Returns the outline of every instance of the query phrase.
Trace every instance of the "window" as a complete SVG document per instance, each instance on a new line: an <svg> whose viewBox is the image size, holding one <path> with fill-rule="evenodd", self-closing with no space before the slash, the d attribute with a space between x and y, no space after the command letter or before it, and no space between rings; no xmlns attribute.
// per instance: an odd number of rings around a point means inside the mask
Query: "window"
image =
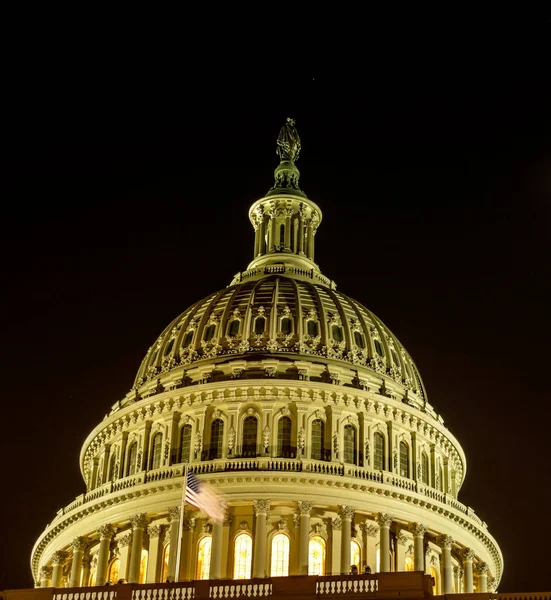
<svg viewBox="0 0 551 600"><path fill-rule="evenodd" d="M286 416L279 418L278 427L278 456L283 457L292 457L291 439L291 435L292 423L290 418Z"/></svg>
<svg viewBox="0 0 551 600"><path fill-rule="evenodd" d="M112 584L116 584L119 579L120 562L120 558L115 558L111 563L109 571L108 579Z"/></svg>
<svg viewBox="0 0 551 600"><path fill-rule="evenodd" d="M378 355L382 357L384 356L384 354L382 346L379 340L375 339L374 341L375 349Z"/></svg>
<svg viewBox="0 0 551 600"><path fill-rule="evenodd" d="M96 566L92 566L90 570L89 582L88 586L89 584L90 587L95 586L96 582L97 574L97 568Z"/></svg>
<svg viewBox="0 0 551 600"><path fill-rule="evenodd" d="M443 474L443 471L441 466L439 466L439 481L440 485L439 487L440 491L444 492L445 490Z"/></svg>
<svg viewBox="0 0 551 600"><path fill-rule="evenodd" d="M216 325L212 324L205 329L204 338L203 338L205 342L207 342L211 341L214 336Z"/></svg>
<svg viewBox="0 0 551 600"><path fill-rule="evenodd" d="M307 334L312 337L316 337L318 334L318 325L317 321L312 320L308 320L307 323Z"/></svg>
<svg viewBox="0 0 551 600"><path fill-rule="evenodd" d="M161 582L166 582L166 580L168 576L168 568L170 552L170 544L167 544L164 548L162 558L162 567Z"/></svg>
<svg viewBox="0 0 551 600"><path fill-rule="evenodd" d="M434 581L434 585L432 586L433 594L434 595L438 594L439 583L438 572L435 566L431 566L430 569L430 575L433 577Z"/></svg>
<svg viewBox="0 0 551 600"><path fill-rule="evenodd" d="M410 556L409 556L405 558L405 566L404 570L407 572L412 571L414 571L414 559Z"/></svg>
<svg viewBox="0 0 551 600"><path fill-rule="evenodd" d="M191 443L192 427L190 424L187 424L182 427L180 432L179 457L179 462L189 462L190 460Z"/></svg>
<svg viewBox="0 0 551 600"><path fill-rule="evenodd" d="M429 481L429 461L426 452L422 452L421 459L421 463L422 471L421 475L423 483L428 485Z"/></svg>
<svg viewBox="0 0 551 600"><path fill-rule="evenodd" d="M252 551L252 537L248 534L242 533L235 538L234 551L234 572L233 579L251 579Z"/></svg>
<svg viewBox="0 0 551 600"><path fill-rule="evenodd" d="M355 540L351 540L351 550L350 554L351 560L351 566L354 565L360 569L361 565L361 551L359 543Z"/></svg>
<svg viewBox="0 0 551 600"><path fill-rule="evenodd" d="M385 442L384 438L382 434L377 431L374 435L374 468L380 470L385 470Z"/></svg>
<svg viewBox="0 0 551 600"><path fill-rule="evenodd" d="M337 325L333 325L331 329L331 331L332 337L335 342L339 343L343 341L343 331L341 327Z"/></svg>
<svg viewBox="0 0 551 600"><path fill-rule="evenodd" d="M257 317L255 321L254 329L254 333L259 335L264 333L265 329L266 319L263 317Z"/></svg>
<svg viewBox="0 0 551 600"><path fill-rule="evenodd" d="M222 457L223 442L223 432L224 424L221 419L216 419L212 422L211 427L210 452L210 459L216 459Z"/></svg>
<svg viewBox="0 0 551 600"><path fill-rule="evenodd" d="M325 575L325 566L326 544L324 539L319 536L315 536L310 539L309 546L308 575Z"/></svg>
<svg viewBox="0 0 551 600"><path fill-rule="evenodd" d="M233 337L237 336L239 332L240 322L238 319L233 319L230 323L228 331L228 336Z"/></svg>
<svg viewBox="0 0 551 600"><path fill-rule="evenodd" d="M344 428L344 462L350 464L356 464L355 456L356 458L356 430L353 425L347 424Z"/></svg>
<svg viewBox="0 0 551 600"><path fill-rule="evenodd" d="M210 569L210 565L212 542L212 537L203 537L199 542L197 562L196 579L201 580L205 580L209 579Z"/></svg>
<svg viewBox="0 0 551 600"><path fill-rule="evenodd" d="M194 332L194 330L191 330L186 333L182 346L183 348L187 348L191 343L193 338Z"/></svg>
<svg viewBox="0 0 551 600"><path fill-rule="evenodd" d="M135 442L131 444L128 452L127 475L129 476L135 474L136 470L137 443Z"/></svg>
<svg viewBox="0 0 551 600"><path fill-rule="evenodd" d="M291 319L287 318L283 318L281 321L281 332L286 335L288 335L292 333L292 323Z"/></svg>
<svg viewBox="0 0 551 600"><path fill-rule="evenodd" d="M114 481L116 473L115 474L116 461L116 457L113 453L110 459L109 466L108 481Z"/></svg>
<svg viewBox="0 0 551 600"><path fill-rule="evenodd" d="M255 457L257 454L257 432L258 422L256 417L252 416L249 416L245 418L243 426L243 440L242 455L245 457Z"/></svg>
<svg viewBox="0 0 551 600"><path fill-rule="evenodd" d="M311 458L317 460L324 460L324 423L321 419L317 419L312 422L312 431L311 454Z"/></svg>
<svg viewBox="0 0 551 600"><path fill-rule="evenodd" d="M355 343L359 348L363 349L365 346L365 344L363 336L360 332L356 331L354 333L354 339Z"/></svg>
<svg viewBox="0 0 551 600"><path fill-rule="evenodd" d="M146 580L147 571L148 557L148 552L146 549L142 549L141 553L140 566L139 575L139 579L138 583L143 584Z"/></svg>
<svg viewBox="0 0 551 600"><path fill-rule="evenodd" d="M174 339L175 338L171 339L164 352L164 356L168 355L171 351L174 345Z"/></svg>
<svg viewBox="0 0 551 600"><path fill-rule="evenodd" d="M153 438L151 459L150 462L150 469L156 469L161 466L162 450L162 433L158 432Z"/></svg>
<svg viewBox="0 0 551 600"><path fill-rule="evenodd" d="M280 236L279 245L282 249L285 245L285 228L284 224L281 224L280 227Z"/></svg>
<svg viewBox="0 0 551 600"><path fill-rule="evenodd" d="M405 442L401 441L400 444L400 475L404 477L409 477L409 450L408 446Z"/></svg>
<svg viewBox="0 0 551 600"><path fill-rule="evenodd" d="M289 539L284 533L278 533L273 537L271 547L271 576L274 577L288 576L289 572L289 550L290 546Z"/></svg>

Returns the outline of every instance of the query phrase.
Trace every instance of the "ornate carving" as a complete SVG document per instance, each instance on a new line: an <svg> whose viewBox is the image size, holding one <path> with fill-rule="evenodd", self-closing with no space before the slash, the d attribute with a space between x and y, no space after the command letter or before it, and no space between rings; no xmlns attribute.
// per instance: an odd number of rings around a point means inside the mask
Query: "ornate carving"
<svg viewBox="0 0 551 600"><path fill-rule="evenodd" d="M474 560L475 556L475 554L473 550L471 549L465 549L462 556L464 561L470 561Z"/></svg>
<svg viewBox="0 0 551 600"><path fill-rule="evenodd" d="M200 456L202 452L203 446L203 438L200 432L197 432L197 433L195 437L194 448L195 454L196 456Z"/></svg>
<svg viewBox="0 0 551 600"><path fill-rule="evenodd" d="M485 575L489 572L489 568L487 564L483 562L480 562L476 564L476 572L480 575Z"/></svg>
<svg viewBox="0 0 551 600"><path fill-rule="evenodd" d="M284 416L290 416L291 412L289 408L287 406L283 406L280 411L283 417Z"/></svg>
<svg viewBox="0 0 551 600"><path fill-rule="evenodd" d="M40 578L43 579L50 579L52 575L53 569L51 566L43 566L40 570Z"/></svg>
<svg viewBox="0 0 551 600"><path fill-rule="evenodd" d="M81 536L74 539L71 545L73 549L74 552L82 550L85 548L87 542L86 538Z"/></svg>
<svg viewBox="0 0 551 600"><path fill-rule="evenodd" d="M140 513L142 514L137 514L133 516L130 520L132 524L133 529L139 528L143 529L148 526L149 520L147 517L146 513Z"/></svg>
<svg viewBox="0 0 551 600"><path fill-rule="evenodd" d="M281 519L275 524L275 525L278 530L281 531L287 532L288 530L287 522L285 520Z"/></svg>
<svg viewBox="0 0 551 600"><path fill-rule="evenodd" d="M438 543L444 548L451 548L454 542L454 540L451 536L447 535L442 535L438 537Z"/></svg>
<svg viewBox="0 0 551 600"><path fill-rule="evenodd" d="M271 432L270 428L267 424L262 431L263 437L263 445L265 449L269 447Z"/></svg>
<svg viewBox="0 0 551 600"><path fill-rule="evenodd" d="M366 440L364 446L364 458L366 466L370 466L371 465L370 444L369 440Z"/></svg>
<svg viewBox="0 0 551 600"><path fill-rule="evenodd" d="M414 523L410 526L410 530L412 534L416 537L423 537L428 529L422 524L420 523Z"/></svg>
<svg viewBox="0 0 551 600"><path fill-rule="evenodd" d="M385 527L389 528L391 526L392 522L392 516L386 513L378 513L377 516L377 521L380 527Z"/></svg>
<svg viewBox="0 0 551 600"><path fill-rule="evenodd" d="M248 525L247 521L241 521L237 529L240 531L248 531L250 530L249 523Z"/></svg>
<svg viewBox="0 0 551 600"><path fill-rule="evenodd" d="M234 447L235 441L236 431L232 424L228 432L228 448L230 452L232 451Z"/></svg>
<svg viewBox="0 0 551 600"><path fill-rule="evenodd" d="M123 536L117 540L117 547L118 547L120 551L121 549L130 545L132 541L132 534L130 533Z"/></svg>
<svg viewBox="0 0 551 600"><path fill-rule="evenodd" d="M333 440L333 448L335 455L336 458L338 458L339 450L339 436L337 432L336 431L333 435L332 442Z"/></svg>
<svg viewBox="0 0 551 600"><path fill-rule="evenodd" d="M314 503L310 501L298 501L297 504L300 515L301 516L310 516L310 514L313 508Z"/></svg>
<svg viewBox="0 0 551 600"><path fill-rule="evenodd" d="M227 513L224 515L223 526L228 526L229 528L233 522L233 515Z"/></svg>
<svg viewBox="0 0 551 600"><path fill-rule="evenodd" d="M370 537L376 537L379 531L379 527L373 523L366 521L364 524L364 530L367 536Z"/></svg>
<svg viewBox="0 0 551 600"><path fill-rule="evenodd" d="M409 538L401 531L400 531L397 536L396 540L399 545L401 545L405 546L408 541Z"/></svg>
<svg viewBox="0 0 551 600"><path fill-rule="evenodd" d="M168 509L169 515L169 521L172 522L178 520L180 517L180 506L175 506Z"/></svg>
<svg viewBox="0 0 551 600"><path fill-rule="evenodd" d="M355 507L347 505L340 505L339 508L339 515L342 520L351 520L354 518L355 512Z"/></svg>
<svg viewBox="0 0 551 600"><path fill-rule="evenodd" d="M149 526L147 530L150 540L151 539L159 537L162 531L162 526L158 525L149 525Z"/></svg>
<svg viewBox="0 0 551 600"><path fill-rule="evenodd" d="M306 433L302 426L297 435L297 441L299 449L303 452L305 447L306 441Z"/></svg>
<svg viewBox="0 0 551 600"><path fill-rule="evenodd" d="M300 524L300 515L298 512L294 512L292 516L293 516L293 522L295 527L298 528Z"/></svg>
<svg viewBox="0 0 551 600"><path fill-rule="evenodd" d="M398 453L396 448L394 448L393 451L393 465L394 469L397 469L398 465Z"/></svg>
<svg viewBox="0 0 551 600"><path fill-rule="evenodd" d="M342 520L340 517L336 517L331 519L331 525L332 529L336 530L341 529L342 525Z"/></svg>
<svg viewBox="0 0 551 600"><path fill-rule="evenodd" d="M98 529L98 534L100 535L100 539L103 538L112 538L117 530L110 524L106 524L101 526Z"/></svg>
<svg viewBox="0 0 551 600"><path fill-rule="evenodd" d="M256 515L266 515L270 508L270 500L267 500L261 499L259 500L253 500L253 504L254 510Z"/></svg>
<svg viewBox="0 0 551 600"><path fill-rule="evenodd" d="M202 533L205 534L212 534L212 524L207 521L204 521L202 524Z"/></svg>
<svg viewBox="0 0 551 600"><path fill-rule="evenodd" d="M265 377L270 378L274 378L277 371L277 367L271 366L269 366L264 368Z"/></svg>
<svg viewBox="0 0 551 600"><path fill-rule="evenodd" d="M188 532L194 531L195 530L196 522L196 518L187 518L189 519L184 519L182 523L182 527L183 531Z"/></svg>
<svg viewBox="0 0 551 600"><path fill-rule="evenodd" d="M58 551L53 554L51 559L54 566L57 565L61 565L64 563L68 556L67 552L63 551Z"/></svg>

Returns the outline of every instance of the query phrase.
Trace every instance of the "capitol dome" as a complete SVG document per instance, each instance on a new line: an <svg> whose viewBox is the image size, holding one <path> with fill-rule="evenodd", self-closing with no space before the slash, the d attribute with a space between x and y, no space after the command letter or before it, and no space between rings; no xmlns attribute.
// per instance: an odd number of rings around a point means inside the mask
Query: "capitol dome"
<svg viewBox="0 0 551 600"><path fill-rule="evenodd" d="M484 522L457 498L466 473L466 458L461 446L429 401L416 364L394 334L369 309L339 291L315 263L315 236L322 219L321 209L300 189L297 162L301 143L292 119L280 131L274 186L250 208L249 217L255 231L253 258L245 270L236 274L229 286L195 303L170 323L150 347L126 396L118 400L84 441L79 462L87 490L59 511L32 548L31 567L40 587L84 587L122 579L141 584L169 580L265 578L298 574L325 575L348 573L351 564L375 572L422 571L433 576L435 593L486 591L496 587L503 573L503 555ZM180 507L186 470L219 491L224 501L224 522L214 521L193 506Z"/></svg>

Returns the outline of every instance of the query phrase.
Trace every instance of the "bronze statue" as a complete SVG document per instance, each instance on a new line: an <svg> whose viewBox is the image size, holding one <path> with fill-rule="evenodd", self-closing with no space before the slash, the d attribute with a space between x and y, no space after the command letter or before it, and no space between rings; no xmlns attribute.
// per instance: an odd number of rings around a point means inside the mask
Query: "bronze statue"
<svg viewBox="0 0 551 600"><path fill-rule="evenodd" d="M277 148L276 152L280 158L281 161L287 161L294 162L298 159L301 147L301 142L296 128L294 119L290 118L287 118L287 122L281 129L277 141Z"/></svg>

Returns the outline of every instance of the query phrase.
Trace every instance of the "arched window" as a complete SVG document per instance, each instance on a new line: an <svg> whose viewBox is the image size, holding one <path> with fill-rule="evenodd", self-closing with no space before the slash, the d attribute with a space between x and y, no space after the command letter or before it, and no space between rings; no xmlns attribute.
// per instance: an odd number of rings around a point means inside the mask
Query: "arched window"
<svg viewBox="0 0 551 600"><path fill-rule="evenodd" d="M403 569L407 572L414 571L414 559L410 556L409 556L405 558L405 569Z"/></svg>
<svg viewBox="0 0 551 600"><path fill-rule="evenodd" d="M423 483L428 485L429 481L429 460L427 454L424 452L422 452L421 459L422 477L422 481Z"/></svg>
<svg viewBox="0 0 551 600"><path fill-rule="evenodd" d="M168 575L168 570L170 551L170 542L163 548L162 561L162 565L161 582L166 582Z"/></svg>
<svg viewBox="0 0 551 600"><path fill-rule="evenodd" d="M278 426L278 456L283 457L294 457L291 445L291 435L292 423L290 417L284 416L279 419Z"/></svg>
<svg viewBox="0 0 551 600"><path fill-rule="evenodd" d="M407 444L403 440L400 443L400 475L404 477L409 477L409 449Z"/></svg>
<svg viewBox="0 0 551 600"><path fill-rule="evenodd" d="M337 325L332 325L331 331L332 337L335 342L339 343L343 341L343 331L341 327Z"/></svg>
<svg viewBox="0 0 551 600"><path fill-rule="evenodd" d="M210 565L212 542L212 537L203 537L199 542L197 562L196 579L201 580L205 580L209 579L210 569Z"/></svg>
<svg viewBox="0 0 551 600"><path fill-rule="evenodd" d="M354 339L355 343L359 348L363 349L365 346L365 344L363 336L360 332L356 331L354 333Z"/></svg>
<svg viewBox="0 0 551 600"><path fill-rule="evenodd" d="M162 450L162 432L157 432L154 437L152 444L152 450L150 462L150 469L156 469L161 466Z"/></svg>
<svg viewBox="0 0 551 600"><path fill-rule="evenodd" d="M283 318L281 321L281 331L284 335L288 335L292 333L292 323L291 319L287 318Z"/></svg>
<svg viewBox="0 0 551 600"><path fill-rule="evenodd" d="M211 341L214 336L216 326L213 324L209 324L205 330L204 336L203 338L205 342L207 342Z"/></svg>
<svg viewBox="0 0 551 600"><path fill-rule="evenodd" d="M439 583L438 571L435 566L431 566L430 569L430 575L433 577L434 581L434 585L432 586L433 594L434 595L438 595Z"/></svg>
<svg viewBox="0 0 551 600"><path fill-rule="evenodd" d="M377 432L374 435L374 454L373 458L374 464L374 468L380 470L385 470L385 442L384 437L381 433Z"/></svg>
<svg viewBox="0 0 551 600"><path fill-rule="evenodd" d="M317 419L312 422L312 430L311 453L311 458L317 460L324 460L324 434L325 436L324 427L324 423L322 419Z"/></svg>
<svg viewBox="0 0 551 600"><path fill-rule="evenodd" d="M279 245L282 249L285 245L285 228L284 224L281 224L280 227L280 236Z"/></svg>
<svg viewBox="0 0 551 600"><path fill-rule="evenodd" d="M233 579L251 579L252 551L252 537L248 534L242 533L235 538L234 549L234 572Z"/></svg>
<svg viewBox="0 0 551 600"><path fill-rule="evenodd" d="M240 325L240 321L239 319L235 319L230 322L230 323L228 331L228 335L231 337L234 337L238 335Z"/></svg>
<svg viewBox="0 0 551 600"><path fill-rule="evenodd" d="M379 340L375 339L374 341L375 349L378 355L382 357L384 356L384 352L381 344Z"/></svg>
<svg viewBox="0 0 551 600"><path fill-rule="evenodd" d="M273 537L271 547L271 576L274 577L288 576L289 572L289 553L290 545L288 536L282 533L278 533Z"/></svg>
<svg viewBox="0 0 551 600"><path fill-rule="evenodd" d="M257 317L255 321L254 328L254 333L258 335L263 334L265 330L266 320L264 317Z"/></svg>
<svg viewBox="0 0 551 600"><path fill-rule="evenodd" d="M194 330L193 330L186 332L182 346L183 348L187 348L191 343L193 338L194 332Z"/></svg>
<svg viewBox="0 0 551 600"><path fill-rule="evenodd" d="M116 458L115 454L112 454L110 458L109 466L108 481L114 481L115 477Z"/></svg>
<svg viewBox="0 0 551 600"><path fill-rule="evenodd" d="M136 442L131 444L128 452L127 473L128 476L133 475L136 471L137 444Z"/></svg>
<svg viewBox="0 0 551 600"><path fill-rule="evenodd" d="M307 321L307 334L311 337L316 337L318 334L318 325L317 321L311 320L311 319Z"/></svg>
<svg viewBox="0 0 551 600"><path fill-rule="evenodd" d="M245 418L243 425L243 438L242 455L245 457L255 457L257 454L257 432L258 422L256 416L249 416Z"/></svg>
<svg viewBox="0 0 551 600"><path fill-rule="evenodd" d="M175 339L171 339L164 352L164 356L167 356L171 351L174 345Z"/></svg>
<svg viewBox="0 0 551 600"><path fill-rule="evenodd" d="M223 444L223 434L224 424L222 419L215 419L211 425L210 452L210 459L216 459L222 457Z"/></svg>
<svg viewBox="0 0 551 600"><path fill-rule="evenodd" d="M350 555L351 559L351 566L354 565L360 569L361 565L361 553L360 544L355 540L351 540L351 551Z"/></svg>
<svg viewBox="0 0 551 600"><path fill-rule="evenodd" d="M344 428L344 462L350 464L356 464L356 430L354 426L348 423Z"/></svg>
<svg viewBox="0 0 551 600"><path fill-rule="evenodd" d="M90 569L90 573L89 580L88 584L90 587L95 586L96 582L97 574L97 568L94 564Z"/></svg>
<svg viewBox="0 0 551 600"><path fill-rule="evenodd" d="M315 536L309 539L309 550L308 573L310 575L325 575L325 567L326 545L325 540L319 536Z"/></svg>
<svg viewBox="0 0 551 600"><path fill-rule="evenodd" d="M111 563L109 570L108 581L109 581L113 584L116 584L119 579L120 562L120 558L115 558Z"/></svg>
<svg viewBox="0 0 551 600"><path fill-rule="evenodd" d="M179 454L179 462L190 462L191 443L192 427L190 424L185 424L181 429L180 433Z"/></svg>
<svg viewBox="0 0 551 600"><path fill-rule="evenodd" d="M148 552L146 549L142 549L141 553L140 566L139 575L139 579L138 583L143 584L146 580L147 571L148 557Z"/></svg>

